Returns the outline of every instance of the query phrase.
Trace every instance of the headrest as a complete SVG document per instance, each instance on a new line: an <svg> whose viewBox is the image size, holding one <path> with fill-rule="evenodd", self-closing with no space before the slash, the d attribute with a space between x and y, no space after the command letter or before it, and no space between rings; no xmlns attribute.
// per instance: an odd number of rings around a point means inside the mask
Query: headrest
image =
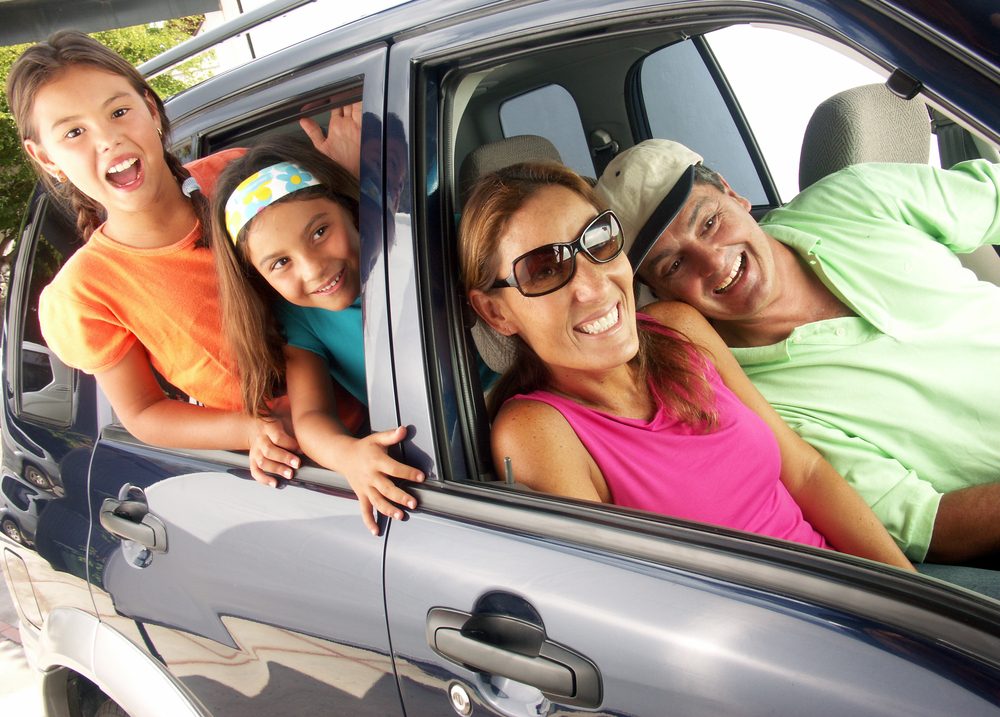
<svg viewBox="0 0 1000 717"><path fill-rule="evenodd" d="M827 175L854 164L870 162L928 163L931 129L929 114L926 105L918 100L905 100L891 93L884 84L872 84L846 90L827 99L816 108L806 128L800 157L799 180L800 191Z"/></svg>
<svg viewBox="0 0 1000 717"><path fill-rule="evenodd" d="M481 177L502 168L526 161L549 161L562 162L562 158L554 145L546 138L535 135L518 135L482 145L471 152L463 161L459 171L460 207L464 205L476 181Z"/></svg>

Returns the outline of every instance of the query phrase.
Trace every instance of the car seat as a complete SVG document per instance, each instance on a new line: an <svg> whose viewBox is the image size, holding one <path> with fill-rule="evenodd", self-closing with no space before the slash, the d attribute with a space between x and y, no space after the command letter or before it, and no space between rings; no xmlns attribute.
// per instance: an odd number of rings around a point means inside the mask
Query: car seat
<svg viewBox="0 0 1000 717"><path fill-rule="evenodd" d="M849 89L834 95L823 102L816 108L806 128L800 156L799 179L800 191L825 176L850 165L866 162L891 162L928 163L931 134L931 117L926 105L918 100L905 100L892 93L884 84L872 84ZM961 262L981 279L1000 285L1000 258L992 246L984 246L969 254L958 255Z"/></svg>

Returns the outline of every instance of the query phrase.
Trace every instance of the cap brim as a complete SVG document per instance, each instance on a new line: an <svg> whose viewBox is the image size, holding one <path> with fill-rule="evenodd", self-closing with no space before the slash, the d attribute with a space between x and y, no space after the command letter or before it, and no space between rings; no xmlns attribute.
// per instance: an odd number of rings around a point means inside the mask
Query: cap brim
<svg viewBox="0 0 1000 717"><path fill-rule="evenodd" d="M639 231L628 253L628 258L635 273L659 237L674 219L689 196L694 182L695 165L691 164L684 172L651 215L645 224Z"/></svg>

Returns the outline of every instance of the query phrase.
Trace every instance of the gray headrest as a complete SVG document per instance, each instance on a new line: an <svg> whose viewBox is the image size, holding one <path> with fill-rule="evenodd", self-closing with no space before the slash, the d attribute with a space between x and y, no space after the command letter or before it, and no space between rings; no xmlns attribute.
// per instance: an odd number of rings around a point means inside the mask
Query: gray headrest
<svg viewBox="0 0 1000 717"><path fill-rule="evenodd" d="M825 176L851 165L866 162L928 163L931 128L927 106L919 100L905 100L891 93L884 84L872 84L846 90L827 99L816 108L806 128L800 157L799 188L804 189Z"/></svg>
<svg viewBox="0 0 1000 717"><path fill-rule="evenodd" d="M460 204L464 205L476 181L481 177L502 168L526 161L548 161L563 162L559 152L547 138L534 135L519 135L483 145L472 151L462 163L459 174ZM501 374L510 366L516 356L516 339L499 334L477 317L471 333L478 352L488 366L494 371Z"/></svg>
<svg viewBox="0 0 1000 717"><path fill-rule="evenodd" d="M475 182L481 177L502 168L526 161L548 161L563 162L559 152L548 139L535 135L518 135L483 145L475 149L463 160L459 174L460 202L463 207Z"/></svg>

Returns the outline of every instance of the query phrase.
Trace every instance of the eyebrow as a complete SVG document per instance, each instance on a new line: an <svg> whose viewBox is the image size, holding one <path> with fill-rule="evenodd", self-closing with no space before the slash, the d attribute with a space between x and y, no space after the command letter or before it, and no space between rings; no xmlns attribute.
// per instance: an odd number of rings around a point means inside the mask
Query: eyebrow
<svg viewBox="0 0 1000 717"><path fill-rule="evenodd" d="M710 197L703 197L696 202L688 220L687 230L690 232L698 220L703 206L709 201Z"/></svg>
<svg viewBox="0 0 1000 717"><path fill-rule="evenodd" d="M646 260L641 263L649 270L654 270L661 261L677 252L672 248L662 251L657 254L648 255ZM696 201L688 218L687 225L687 231L691 231L697 222L702 206L709 201L709 197L704 197ZM680 212L684 211L685 205L682 205Z"/></svg>
<svg viewBox="0 0 1000 717"><path fill-rule="evenodd" d="M101 108L103 109L124 98L128 98L128 93L124 92L120 92L108 98L102 103ZM77 121L80 115L71 115L57 119L51 124L53 129L63 124L71 123Z"/></svg>
<svg viewBox="0 0 1000 717"><path fill-rule="evenodd" d="M327 214L327 210L321 210L313 215L306 224L302 234L304 236L308 235L316 225L319 220L326 218ZM268 264L276 258L287 254L283 251L276 251L261 258L257 263L257 267L263 267Z"/></svg>

